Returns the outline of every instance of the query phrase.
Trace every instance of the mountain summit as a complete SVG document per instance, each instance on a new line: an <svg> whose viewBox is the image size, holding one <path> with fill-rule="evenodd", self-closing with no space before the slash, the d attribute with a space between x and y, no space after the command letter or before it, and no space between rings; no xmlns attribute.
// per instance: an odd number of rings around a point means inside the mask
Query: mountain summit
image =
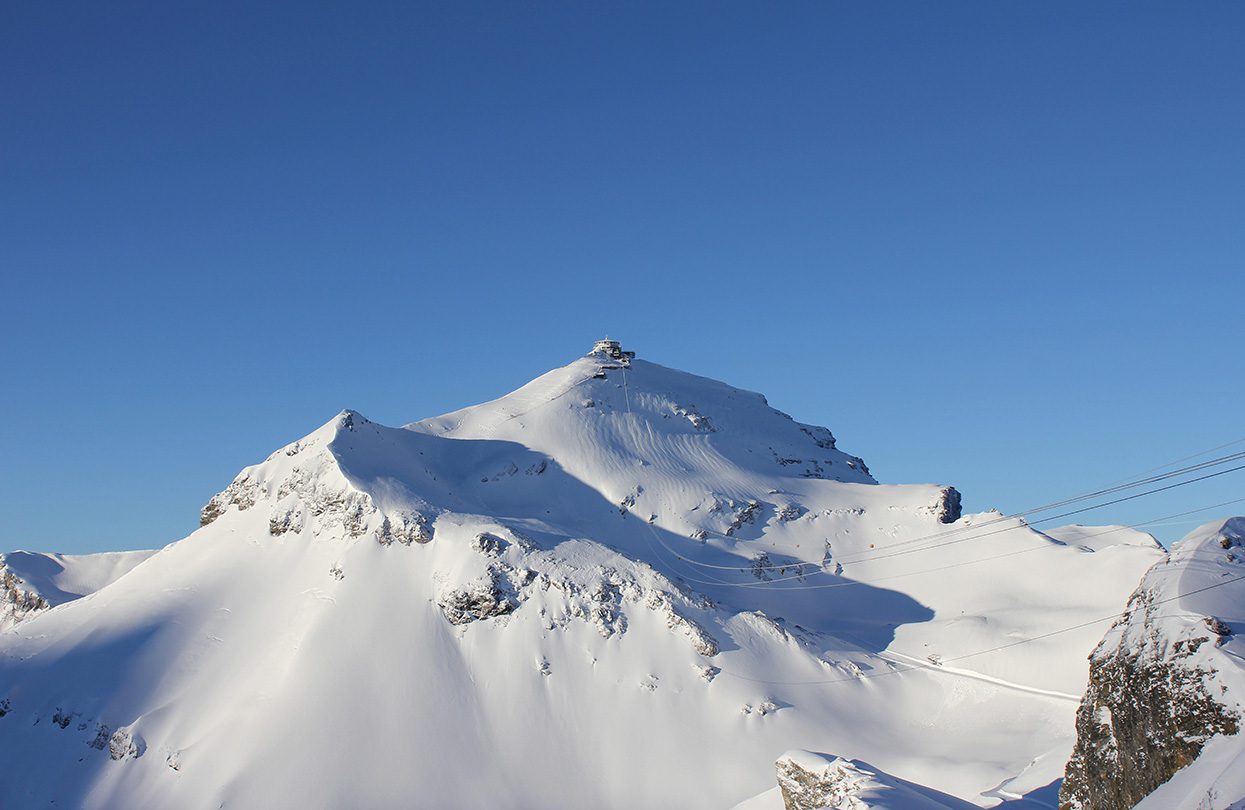
<svg viewBox="0 0 1245 810"><path fill-rule="evenodd" d="M1119 610L1145 570L1164 554L1148 536L1125 529L1091 545L1069 542L993 513L960 516L958 492L946 485L879 485L860 457L841 451L829 429L797 423L754 393L617 353L606 345L494 401L400 427L385 427L349 410L241 473L203 508L200 528L87 596L30 615L0 637L0 806L48 802L80 807L685 807L776 806L774 760L785 751L802 748L869 763L900 779L987 806L1044 787L1059 776L1073 744L1075 712L1101 626L1044 635Z"/></svg>

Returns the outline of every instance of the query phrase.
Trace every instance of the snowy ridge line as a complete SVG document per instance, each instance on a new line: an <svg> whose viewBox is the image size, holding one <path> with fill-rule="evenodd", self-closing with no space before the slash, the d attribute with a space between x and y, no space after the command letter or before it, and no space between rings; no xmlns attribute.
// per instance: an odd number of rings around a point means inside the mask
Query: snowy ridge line
<svg viewBox="0 0 1245 810"><path fill-rule="evenodd" d="M842 582L794 585L776 589L784 591L825 589L865 585L939 572L1058 547L1054 545L1046 544L1007 553L898 574L864 580L848 580ZM1093 534L1098 537L1118 532L1153 525L1157 522L1194 514L1238 503L1245 502L1243 497L1189 510L1157 517L1133 524L1118 526ZM686 581L703 584L745 588L773 588L779 583L805 579L803 573L766 581L748 582L732 582L715 579L703 579L679 576ZM651 527L646 527L662 548L681 561L702 567L740 572L740 566L726 566L703 563L681 554L662 541ZM820 564L808 563L790 563L786 567L801 565L817 566L818 573L827 573ZM1013 529L1008 527L967 539L977 539ZM784 566L757 566L757 568L780 568ZM1034 521L1040 523L1047 521Z"/></svg>
<svg viewBox="0 0 1245 810"><path fill-rule="evenodd" d="M503 423L517 419L560 399L565 396L573 392L581 384L592 377L586 377L570 385L563 391L546 400L539 401L534 405L525 409L509 415L502 421Z"/></svg>
<svg viewBox="0 0 1245 810"><path fill-rule="evenodd" d="M982 524L978 524L974 526L960 526L960 528L955 528L939 531L935 531L935 533L895 543L885 547L885 549L878 549L882 551L893 549L898 549L898 547L911 545L928 540L935 540L940 538L972 529L983 529L1004 520L1010 520L1020 518L1053 508L1052 504L1035 509L1031 509L1026 511L1019 511L1010 515L1001 515ZM1146 491L1138 494L1096 505L1056 515L1051 518L1043 518L1039 520L1032 521L1032 523L1046 523L1051 520L1057 520L1072 515L1080 514L1084 511L1090 511L1114 504L1123 503L1123 501L1138 498L1143 495L1151 495L1155 493L1187 484L1192 484L1208 478L1213 478L1217 475L1236 472L1236 470L1245 469L1245 467L1234 467L1236 468L1225 470L1202 477L1188 480L1160 488ZM1186 473L1195 472L1196 469L1202 469L1206 467L1215 467L1215 465L1224 464L1238 460L1245 457L1245 451L1222 459L1214 459L1209 462L1192 467L1173 471L1160 477L1147 479L1125 486L1120 486L1112 491L1118 491L1157 482L1164 479L1177 477ZM1087 499L1102 493L1079 496L1061 501L1056 505L1070 504ZM942 544L928 546L931 550L946 545L951 545L949 541ZM879 556L877 557L870 557L870 559L885 559ZM914 551L925 551L924 546L923 549L914 549Z"/></svg>
<svg viewBox="0 0 1245 810"><path fill-rule="evenodd" d="M1158 517L1132 524L1119 526L1095 533L1096 537L1121 531L1155 525L1160 521L1190 515L1224 506L1245 502L1245 498L1238 498L1198 508ZM887 577L873 578L870 582L884 581L910 576L947 570L967 565L1004 558L1045 548L1051 546L1035 546L1034 548L928 569L924 569ZM688 580L708 584L726 585L740 587L769 587L777 583L804 579L804 573L754 583L734 583L718 580ZM699 567L719 570L736 571L740 570L738 566L720 565L705 563L686 557L658 539L664 549L679 559ZM793 562L784 564L749 566L750 570L770 570L806 566L815 568L824 573L823 563ZM849 583L793 586L782 590L792 590L843 587L850 584L861 584L854 581ZM1017 527L1006 527L988 533L967 538L962 540L978 539L1011 530ZM1057 516L1024 524L1030 526L1056 520ZM841 563L867 563L873 560L836 560ZM726 535L714 532L719 538L728 539ZM982 526L994 524L993 520Z"/></svg>
<svg viewBox="0 0 1245 810"><path fill-rule="evenodd" d="M864 673L846 678L823 680L795 681L776 681L753 678L733 673L723 668L719 674L750 682L780 686L829 685L854 682L928 668L936 670L937 666L911 665L902 666L878 673ZM944 662L963 660L1023 645L1108 621L1116 620L1125 614L1121 613L1091 620L1038 635L970 653L944 658ZM1245 580L1245 574L1163 599L1151 601L1150 605L1160 605L1179 600L1220 587Z"/></svg>
<svg viewBox="0 0 1245 810"><path fill-rule="evenodd" d="M847 580L840 582L796 585L785 587L776 587L779 583L805 579L804 574L782 577L766 581L746 582L733 582L717 579L703 579L679 575L684 581L700 584L754 589L768 589L778 591L813 590L858 586L871 586L873 583L932 573L1032 552L1053 546L1039 546L989 557L894 575L865 580ZM740 566L721 566L698 562L677 552L664 543L650 527L646 527L661 547L681 561L698 566L738 572L742 570ZM818 563L791 563L785 567L803 565L816 567L817 571L809 573L828 573ZM752 570L784 567L779 565L748 567ZM1133 528L1137 526L1120 526L1115 531Z"/></svg>
<svg viewBox="0 0 1245 810"><path fill-rule="evenodd" d="M568 385L565 389L546 400L538 400L535 404L514 413L507 414L498 424L502 424L522 417L575 391L578 386L589 380L592 376L586 376ZM450 431L461 428L465 415L465 413ZM403 425L401 429L411 429L416 422ZM491 404L498 400L494 400L484 404Z"/></svg>
<svg viewBox="0 0 1245 810"><path fill-rule="evenodd" d="M1046 549L1059 547L1051 545L1042 545L1008 553L950 564L934 568L918 570L890 576L874 578L867 581L853 580L844 582L789 586L780 590L812 590L862 585L943 571ZM1239 498L1187 511L1161 516L1138 523L1117 527L1096 533L1095 537L1154 524L1155 522L1193 514L1236 503L1245 502L1245 498ZM747 588L770 588L781 582L804 579L804 575L799 574L760 582L730 582L716 579L708 580L686 577L687 581L705 584ZM739 572L738 566L719 566L699 562L679 553L660 540L650 527L650 531L664 549L682 561L695 565ZM976 539L1012 530L1012 526L985 534L964 539ZM787 567L795 567L796 562ZM802 565L814 565L809 562Z"/></svg>
<svg viewBox="0 0 1245 810"><path fill-rule="evenodd" d="M1245 470L1245 464L1191 479L1105 502L1043 518L1031 522L1035 524L1045 523L1150 495L1235 472ZM867 562L931 550L986 536L980 535L906 550L883 555L875 555L839 560L844 564L859 562ZM894 548L902 544L895 544L887 548Z"/></svg>
<svg viewBox="0 0 1245 810"><path fill-rule="evenodd" d="M978 528L983 528L1007 520L1018 519L1059 506L1080 502L1099 495L1130 489L1152 483L1245 458L1245 451L1205 462L1158 476L1140 480L1118 487L1072 498L1053 504L999 517L978 525L953 528L893 544L879 551L896 549ZM1039 519L1031 523L1043 523L1131 500L1244 469L1245 465L1236 467L1125 497ZM904 553L915 553L958 543L962 539L884 555L878 554L843 560L839 562L862 562L898 556Z"/></svg>
<svg viewBox="0 0 1245 810"><path fill-rule="evenodd" d="M843 564L870 562L939 548L1012 530L1011 525L995 531L913 549L901 550L886 555L879 552L903 549L908 546L986 528L1002 522L1019 519L1060 506L1079 502L1102 495L1126 490L1245 458L1245 451L1224 456L1157 476L1136 480L1124 485L1099 490L1008 515L1003 515L978 524L954 527L889 545L873 553L838 559ZM1038 525L1186 485L1244 469L1243 465L1122 498L1031 521L1025 521L1025 525ZM773 570L809 567L819 569L822 564L814 562L792 562L783 564L757 565L754 570ZM687 559L670 550L678 557L700 567L724 570L738 570L733 566L715 565ZM771 580L768 584L795 579L802 579L802 575ZM725 540L730 538L720 532L711 531L707 533ZM1192 458L1220 448L1213 448L1186 458ZM1203 510L1194 510L1167 517L1180 516ZM1241 439L1220 447L1230 446L1245 440ZM1134 524L1126 528L1135 528L1144 524ZM731 584L727 583L707 582L704 584Z"/></svg>
<svg viewBox="0 0 1245 810"><path fill-rule="evenodd" d="M851 564L863 564L872 562L876 560L902 556L908 553L915 553L920 551L931 550L972 540L980 539L1005 532L1010 531L1014 528L1009 526L994 530L984 534L967 537L941 544L931 546L906 552L866 559L848 560L838 560L839 563L844 565ZM1211 509L1242 502L1245 498L1240 498L1184 512L1159 517L1139 523L1119 527L1106 531L1097 534L1101 535L1109 534L1115 531L1151 525L1157 521L1193 514ZM1010 556L1014 554L1024 552L1012 552L998 557L988 558L950 565L942 568L928 569L928 571L935 571L944 570L987 560ZM1075 513L1069 513L1035 521L1031 523L1025 523L1024 526L1029 526L1041 524L1062 518ZM787 577L769 580L768 582L757 584L768 585L780 582L789 581L793 579L802 579L802 575ZM809 588L824 587L833 587L833 585L828 584L820 586L792 586L791 590L805 587ZM1033 549L1024 550L1024 551L1035 550L1042 548L1049 548L1053 546L1040 546ZM1199 479L1181 483L1195 483ZM912 572L915 573L924 573L925 571ZM741 585L751 585L751 583L744 583ZM715 584L731 584L729 583L712 583ZM1132 497L1140 497L1141 494ZM1154 494L1152 493L1141 493L1143 494ZM1162 489L1169 489L1169 486Z"/></svg>

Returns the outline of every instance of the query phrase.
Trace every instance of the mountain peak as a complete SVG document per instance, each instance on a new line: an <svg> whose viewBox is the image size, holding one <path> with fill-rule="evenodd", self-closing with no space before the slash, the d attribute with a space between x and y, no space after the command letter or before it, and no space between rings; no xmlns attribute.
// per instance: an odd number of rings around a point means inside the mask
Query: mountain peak
<svg viewBox="0 0 1245 810"><path fill-rule="evenodd" d="M589 356L599 356L616 362L621 366L628 366L635 357L635 351L625 351L617 340L612 340L608 336L595 342Z"/></svg>

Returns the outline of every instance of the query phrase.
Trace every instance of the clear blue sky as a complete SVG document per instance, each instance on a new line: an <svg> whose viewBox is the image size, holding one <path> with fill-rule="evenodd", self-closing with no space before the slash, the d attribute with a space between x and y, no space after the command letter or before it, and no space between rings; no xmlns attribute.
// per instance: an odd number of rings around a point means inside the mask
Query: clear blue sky
<svg viewBox="0 0 1245 810"><path fill-rule="evenodd" d="M76 551L159 546L195 528L198 508L241 469L349 407L394 425L494 397L581 353L607 331L649 359L757 390L798 419L825 424L884 481L955 483L971 508L1018 511L1245 435L1245 267L1245 3L990 3L272 3L8 3L0 14L0 337L0 547ZM1084 522L1134 521L1245 495L1245 472L1088 516Z"/></svg>

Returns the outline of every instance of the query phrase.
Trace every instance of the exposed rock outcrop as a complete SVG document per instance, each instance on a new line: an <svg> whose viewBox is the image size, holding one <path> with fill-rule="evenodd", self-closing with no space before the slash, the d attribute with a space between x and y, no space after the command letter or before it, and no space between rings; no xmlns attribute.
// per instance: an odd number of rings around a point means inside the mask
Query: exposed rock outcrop
<svg viewBox="0 0 1245 810"><path fill-rule="evenodd" d="M226 512L229 506L237 506L240 511L244 511L254 506L259 493L259 484L248 475L243 474L238 477L224 490L216 495L201 509L200 520L201 528L209 525Z"/></svg>
<svg viewBox="0 0 1245 810"><path fill-rule="evenodd" d="M1067 768L1060 806L1072 810L1128 810L1198 756L1205 743L1217 733L1234 734L1239 730L1239 717L1218 701L1211 686L1216 672L1192 660L1203 644L1213 643L1209 635L1170 642L1148 619L1153 610L1152 596L1142 591L1130 603L1130 611L1140 612L1144 629L1143 647L1133 650L1124 643L1097 651L1091 660L1089 685L1077 715L1077 744Z"/></svg>
<svg viewBox="0 0 1245 810"><path fill-rule="evenodd" d="M449 589L440 596L438 603L447 621L455 625L467 624L474 621L483 620L511 613L518 606L518 602L503 576L491 568L486 578L470 587Z"/></svg>
<svg viewBox="0 0 1245 810"><path fill-rule="evenodd" d="M313 537L342 527L350 539L372 535L381 546L423 544L433 539L435 515L412 509L381 510L370 494L357 488L341 471L330 447L311 448L324 439L311 437L294 443L279 453L275 453L263 464L245 470L225 489L212 498L201 510L200 527L209 526L235 507L239 513L258 507L268 512L268 532L272 537L309 532ZM344 412L333 424L334 431L352 433L364 426L376 427L355 412Z"/></svg>
<svg viewBox="0 0 1245 810"><path fill-rule="evenodd" d="M806 751L788 751L775 762L778 785L786 810L902 810L966 810L975 806L957 798L895 778L864 762Z"/></svg>
<svg viewBox="0 0 1245 810"><path fill-rule="evenodd" d="M389 545L396 541L404 546L413 543L423 544L431 541L433 534L431 523L425 515L414 511L410 511L391 516L385 516L377 533L377 541L382 545Z"/></svg>
<svg viewBox="0 0 1245 810"><path fill-rule="evenodd" d="M48 608L50 604L42 596L24 587L23 582L0 564L0 616L0 630L16 624L33 614Z"/></svg>
<svg viewBox="0 0 1245 810"><path fill-rule="evenodd" d="M1066 810L1129 810L1198 757L1206 743L1216 735L1236 735L1240 728L1241 666L1223 648L1232 638L1231 622L1205 613L1208 606L1242 604L1245 593L1245 565L1223 551L1223 538L1233 539L1245 522L1235 518L1217 532L1198 532L1176 545L1170 558L1152 568L1128 603L1128 608L1091 656L1090 680L1076 718L1077 740L1060 795L1060 806Z"/></svg>
<svg viewBox="0 0 1245 810"><path fill-rule="evenodd" d="M132 734L127 728L116 729L109 737L107 746L111 760L136 759L145 752L145 742L140 736Z"/></svg>
<svg viewBox="0 0 1245 810"><path fill-rule="evenodd" d="M946 524L950 524L959 520L962 515L961 494L953 487L945 487L941 492L941 496L936 508L936 516L939 522Z"/></svg>

